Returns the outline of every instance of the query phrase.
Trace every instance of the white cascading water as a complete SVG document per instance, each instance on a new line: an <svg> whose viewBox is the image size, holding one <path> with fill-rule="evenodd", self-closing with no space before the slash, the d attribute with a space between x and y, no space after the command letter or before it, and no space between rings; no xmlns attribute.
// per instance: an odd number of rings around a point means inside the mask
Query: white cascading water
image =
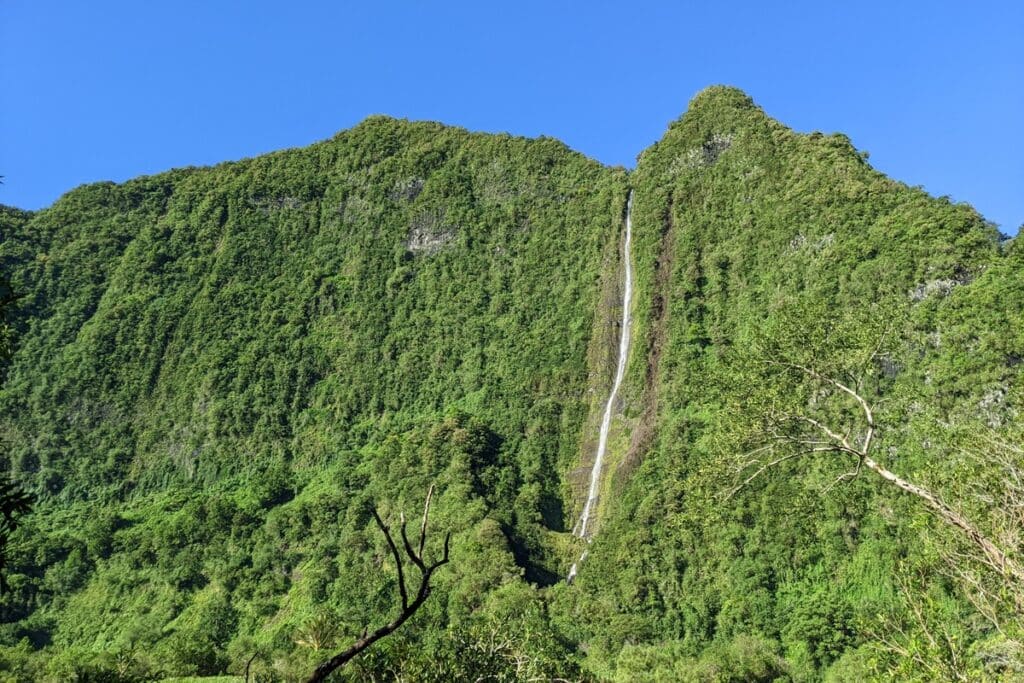
<svg viewBox="0 0 1024 683"><path fill-rule="evenodd" d="M624 253L625 274L622 321L618 360L613 385L604 412L600 429L598 446L591 473L588 495L583 511L574 534L589 542L588 526L597 502L604 456L606 451L613 410L625 372L628 355L631 326L630 312L632 292L631 245L631 215L633 192L630 191L627 201ZM573 580L577 572L577 565L583 562L587 555L586 549L578 561L572 565L567 578L568 583Z"/></svg>

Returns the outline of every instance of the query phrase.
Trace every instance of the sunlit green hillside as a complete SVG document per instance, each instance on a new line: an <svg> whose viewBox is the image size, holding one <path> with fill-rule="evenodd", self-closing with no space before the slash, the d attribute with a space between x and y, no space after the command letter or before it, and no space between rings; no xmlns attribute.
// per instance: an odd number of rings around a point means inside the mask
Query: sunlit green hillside
<svg viewBox="0 0 1024 683"><path fill-rule="evenodd" d="M426 554L437 555L445 529L453 533L450 558L425 605L407 624L341 671L337 680L845 681L889 678L1007 680L1024 668L1024 643L1011 592L979 602L977 590L1000 591L1000 579L972 560L969 539L858 462L822 452L779 460L751 479L765 446L782 441L779 415L826 422L855 443L868 443L859 404L821 378L847 383L875 409L871 457L940 496L1018 558L1010 481L1024 462L1018 418L1024 338L1024 272L1021 252L968 207L885 178L843 134L799 134L774 121L735 88L705 90L629 173L592 162L556 140L467 133L462 129L376 117L319 144L241 161L77 188L41 212L0 212L0 266L19 296L9 323L14 349L0 389L1 461L38 501L9 548L11 593L0 599L0 681L140 680L252 673L258 681L303 680L317 663L392 616L397 608L395 564L370 509L396 524L401 511L417 521L429 485L437 488ZM594 539L575 583L561 580L585 545L572 534L612 373L621 307L622 236L628 192L633 191L634 324L623 399L617 407Z"/></svg>

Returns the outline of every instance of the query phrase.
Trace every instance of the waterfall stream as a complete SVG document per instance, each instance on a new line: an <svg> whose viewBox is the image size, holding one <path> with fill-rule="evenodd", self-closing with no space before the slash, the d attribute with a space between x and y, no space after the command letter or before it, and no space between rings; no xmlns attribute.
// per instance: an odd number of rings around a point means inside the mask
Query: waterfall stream
<svg viewBox="0 0 1024 683"><path fill-rule="evenodd" d="M623 261L625 265L621 329L618 358L614 382L604 412L600 428L598 446L591 473L587 499L581 516L574 531L575 535L589 542L591 538L588 527L595 511L599 493L602 470L614 407L625 372L628 356L631 327L631 318L630 313L632 294L631 239L632 223L631 219L633 192L630 191L627 201L625 228L625 241L623 253ZM576 575L578 566L587 556L586 549L578 561L572 565L566 580L570 583Z"/></svg>

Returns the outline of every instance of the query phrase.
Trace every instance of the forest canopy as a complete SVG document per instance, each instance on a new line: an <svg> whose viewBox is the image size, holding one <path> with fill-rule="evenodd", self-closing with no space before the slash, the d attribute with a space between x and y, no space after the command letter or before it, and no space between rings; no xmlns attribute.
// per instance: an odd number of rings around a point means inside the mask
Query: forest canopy
<svg viewBox="0 0 1024 683"><path fill-rule="evenodd" d="M0 268L19 298L9 317L10 360L0 391L0 455L6 472L37 500L8 544L8 591L0 601L0 681L141 680L251 673L258 680L304 680L323 660L394 617L398 580L393 554L373 518L417 517L432 485L431 527L451 531L450 562L434 575L431 596L408 622L338 671L337 679L698 681L1008 679L1024 668L1020 608L995 572L918 499L831 457L787 458L750 479L749 457L785 414L814 418L861 444L866 431L855 400L819 378L841 380L874 408L870 456L949 503L1015 558L1020 557L1014 478L1021 468L1020 379L1024 350L1024 278L1021 250L969 208L884 177L843 134L800 134L771 119L741 91L717 86L700 93L630 172L597 164L550 138L527 139L376 116L319 144L235 162L77 188L41 212L0 211ZM572 585L562 580L585 546L570 533L582 506L597 428L615 369L624 256L635 269L632 342L622 398L615 411L594 539ZM633 195L633 253L622 254L628 192ZM441 557L441 533L428 539L424 557Z"/></svg>

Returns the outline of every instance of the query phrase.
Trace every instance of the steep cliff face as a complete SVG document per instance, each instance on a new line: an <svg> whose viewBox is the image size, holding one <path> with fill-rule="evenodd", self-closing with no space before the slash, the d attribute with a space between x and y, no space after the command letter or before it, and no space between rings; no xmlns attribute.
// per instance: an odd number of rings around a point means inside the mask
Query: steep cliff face
<svg viewBox="0 0 1024 683"><path fill-rule="evenodd" d="M83 187L4 235L4 263L24 296L19 347L4 394L9 434L34 433L35 440L7 439L15 470L39 476L52 496L95 497L97 484L123 492L178 479L208 481L280 461L306 466L415 422L419 415L466 403L514 440L535 420L576 420L600 255L617 227L612 219L624 197L623 176L576 155L555 141L474 135L455 129L376 118L321 144L209 169L188 169L126 183Z"/></svg>
<svg viewBox="0 0 1024 683"><path fill-rule="evenodd" d="M161 630L215 585L239 612L258 610L237 632L252 635L315 565L313 546L336 543L337 530L297 520L292 551L251 561L270 547L251 535L293 496L311 495L319 487L362 529L370 497L396 505L414 501L450 466L460 472L440 493L438 524L459 506L473 514L454 530L466 533L487 516L490 551L509 555L499 563L498 584L515 579L526 568L538 581L560 569L543 556L547 532L565 528L562 474L575 464L587 400L587 356L604 254L615 255L626 189L624 172L604 168L550 139L528 140L377 117L318 145L205 169L185 169L125 183L82 186L34 217L8 212L0 258L20 293L17 350L4 385L1 435L7 466L39 493L38 527L19 556L20 594L6 604L12 642L31 632L38 641L86 647L84 624L92 620L103 642L114 642L139 625L131 610L142 575L167 584L171 601L149 597L162 610ZM223 668L228 637L217 636L202 670ZM284 637L330 605L291 611ZM193 531L168 537L158 518L179 519ZM89 549L97 518L107 530L98 554ZM341 556L372 558L343 536ZM182 653L162 656L173 668L190 659ZM424 438L437 447L402 456ZM327 564L343 561L334 549L322 552ZM443 455L449 438L460 457ZM354 593L341 600L355 605L366 601ZM453 592L475 602L469 588ZM397 488L375 491L387 479Z"/></svg>
<svg viewBox="0 0 1024 683"><path fill-rule="evenodd" d="M881 433L873 448L909 476L951 492L967 471L940 425L979 426L987 399L999 404L1004 428L1015 414L1022 281L1012 253L1001 252L999 236L972 208L929 196L878 174L843 135L798 134L769 118L740 91L716 86L698 95L660 141L642 154L633 175L637 276L636 346L626 386L634 425L616 496L568 603L593 617L572 625L574 638L587 643L598 674L629 680L659 669L666 678L713 666L700 657L737 659L741 650L766 671L799 678L864 661L877 614L900 608L900 566L911 572L935 572L934 547L922 542L922 527L943 535L920 503L866 474L832 485L857 463L815 456L782 462L734 492L754 468L743 471L740 448L771 444L774 415L825 407L848 434L862 439L865 429L854 409L827 393L807 396L798 378L771 377L759 368L779 359L837 369L876 404ZM848 361L858 348L876 342L874 360L855 367ZM998 312L980 302L999 296Z"/></svg>
<svg viewBox="0 0 1024 683"><path fill-rule="evenodd" d="M40 495L39 507L13 548L12 594L0 600L2 661L28 681L129 667L135 674L237 672L252 655L261 675L292 679L393 608L394 575L368 510L412 513L431 482L438 486L433 525L453 530L452 560L423 613L349 674L459 681L465 675L680 679L730 670L735 680L869 675L885 669L867 656L878 613L900 615L902 576L928 576L942 531L916 505L864 476L829 487L845 467L827 459L788 461L736 491L738 455L776 409L823 408L852 434L859 428L852 412L790 377L761 372L764 358L795 357L854 374L884 420L876 447L902 471L952 495L967 480L939 423L1013 436L1024 325L1020 250L1007 249L974 211L883 177L842 135L798 134L771 119L735 88L704 90L630 174L600 166L551 139L528 140L376 117L326 142L234 163L76 189L44 212L0 215L0 264L22 296L13 325L16 348L1 394L0 438L7 467ZM633 332L621 399L615 403L595 539L572 587L557 582L582 547L569 533L583 505L579 472L588 462L615 367L623 216L632 189ZM966 605L953 588L926 581L914 590L942 594L932 616ZM960 634L968 645L988 639L991 629L970 625ZM878 342L870 363L850 366L862 345Z"/></svg>

